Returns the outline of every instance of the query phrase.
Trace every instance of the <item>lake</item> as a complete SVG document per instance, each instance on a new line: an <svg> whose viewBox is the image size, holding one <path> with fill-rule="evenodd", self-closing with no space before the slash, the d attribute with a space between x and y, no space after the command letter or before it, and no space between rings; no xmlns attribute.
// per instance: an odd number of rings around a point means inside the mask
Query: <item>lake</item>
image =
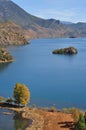
<svg viewBox="0 0 86 130"><path fill-rule="evenodd" d="M86 109L86 100L85 102L86 94L86 39L84 38L64 38L60 39L39 39L31 40L31 43L25 46L13 47L8 47L9 50L14 57L15 61L9 64L0 64L0 95L6 97L12 97L13 93L13 89L16 83L18 82L26 84L29 88L31 93L31 99L30 104L35 104L38 106L43 107L56 106L57 108L68 107L78 107L82 109ZM78 54L70 56L71 55L56 55L52 54L53 50L58 48L69 47L69 46L73 46L78 49Z"/></svg>
<svg viewBox="0 0 86 130"><path fill-rule="evenodd" d="M2 109L0 109L0 130L24 130L24 129L28 124L28 126L31 124L31 120L27 120L19 118L17 115L18 114L10 110L8 110L4 108ZM10 112L9 113L11 114L4 114L6 113Z"/></svg>

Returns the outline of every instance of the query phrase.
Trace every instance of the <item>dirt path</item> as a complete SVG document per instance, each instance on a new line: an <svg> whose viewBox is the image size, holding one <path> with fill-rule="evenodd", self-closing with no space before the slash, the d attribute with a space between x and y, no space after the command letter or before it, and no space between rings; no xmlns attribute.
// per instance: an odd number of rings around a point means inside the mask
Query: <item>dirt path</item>
<svg viewBox="0 0 86 130"><path fill-rule="evenodd" d="M45 113L44 114L44 130L71 130L71 127L73 120L70 114L66 114L59 112L53 112L55 113L49 112L51 113L47 112Z"/></svg>
<svg viewBox="0 0 86 130"><path fill-rule="evenodd" d="M60 112L49 112L39 109L35 109L31 110L27 110L27 113L25 109L25 113L22 114L24 114L23 117L27 117L28 120L28 117L33 119L34 122L33 123L31 127L30 129L30 127L27 129L25 130L72 130L73 126L73 119L71 114L67 114Z"/></svg>

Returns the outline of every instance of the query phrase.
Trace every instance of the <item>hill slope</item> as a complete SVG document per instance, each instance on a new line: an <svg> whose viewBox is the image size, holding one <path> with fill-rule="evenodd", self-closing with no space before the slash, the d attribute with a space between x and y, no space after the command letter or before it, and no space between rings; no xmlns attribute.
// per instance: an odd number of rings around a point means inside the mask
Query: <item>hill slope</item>
<svg viewBox="0 0 86 130"><path fill-rule="evenodd" d="M79 23L75 24L69 23L71 24L65 24L65 22L60 22L59 20L51 19L46 20L41 18L36 17L26 12L21 8L13 2L10 0L0 0L0 21L2 22L11 20L9 21L11 21L17 24L18 25L19 25L25 29L29 32L29 36L32 38L37 37L86 37L86 23ZM27 37L28 39L28 36Z"/></svg>
<svg viewBox="0 0 86 130"><path fill-rule="evenodd" d="M0 48L0 63L12 62L14 60L10 53L9 53L7 49L3 48Z"/></svg>
<svg viewBox="0 0 86 130"><path fill-rule="evenodd" d="M13 2L9 0L0 0L0 21L2 21L3 22L8 20L9 22L9 20L14 22L19 25L20 25L25 28L28 28L38 20L38 18L31 15L26 12L21 8L18 6Z"/></svg>
<svg viewBox="0 0 86 130"><path fill-rule="evenodd" d="M25 32L27 32L19 26L12 22L2 22L4 23L0 23L0 47L2 45L6 46L4 45L14 45L12 44L17 45L27 44L27 40L25 36Z"/></svg>

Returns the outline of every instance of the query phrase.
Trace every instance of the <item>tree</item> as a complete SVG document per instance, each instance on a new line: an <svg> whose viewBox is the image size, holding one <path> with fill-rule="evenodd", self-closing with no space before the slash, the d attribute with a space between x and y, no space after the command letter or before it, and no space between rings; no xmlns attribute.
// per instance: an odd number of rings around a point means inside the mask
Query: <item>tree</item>
<svg viewBox="0 0 86 130"><path fill-rule="evenodd" d="M25 106L29 103L30 99L30 92L28 88L25 84L16 83L15 87L14 88L14 96L15 102L16 104Z"/></svg>
<svg viewBox="0 0 86 130"><path fill-rule="evenodd" d="M1 95L0 98L0 103L4 101L4 99Z"/></svg>
<svg viewBox="0 0 86 130"><path fill-rule="evenodd" d="M86 111L84 114L85 122L86 124Z"/></svg>
<svg viewBox="0 0 86 130"><path fill-rule="evenodd" d="M75 130L85 130L86 126L85 128L85 119L83 115L81 114L80 113L79 120L77 122L75 128L76 126Z"/></svg>

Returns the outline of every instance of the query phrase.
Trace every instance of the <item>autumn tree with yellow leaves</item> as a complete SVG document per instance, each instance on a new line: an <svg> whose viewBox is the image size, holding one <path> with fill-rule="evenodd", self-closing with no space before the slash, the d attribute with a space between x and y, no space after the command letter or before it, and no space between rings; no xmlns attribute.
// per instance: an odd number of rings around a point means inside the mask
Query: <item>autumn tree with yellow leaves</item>
<svg viewBox="0 0 86 130"><path fill-rule="evenodd" d="M30 92L28 88L25 84L16 83L16 84L14 88L14 94L13 92L14 96L13 94L15 101L15 103L19 105L20 106L21 105L25 106L29 103L30 99Z"/></svg>

